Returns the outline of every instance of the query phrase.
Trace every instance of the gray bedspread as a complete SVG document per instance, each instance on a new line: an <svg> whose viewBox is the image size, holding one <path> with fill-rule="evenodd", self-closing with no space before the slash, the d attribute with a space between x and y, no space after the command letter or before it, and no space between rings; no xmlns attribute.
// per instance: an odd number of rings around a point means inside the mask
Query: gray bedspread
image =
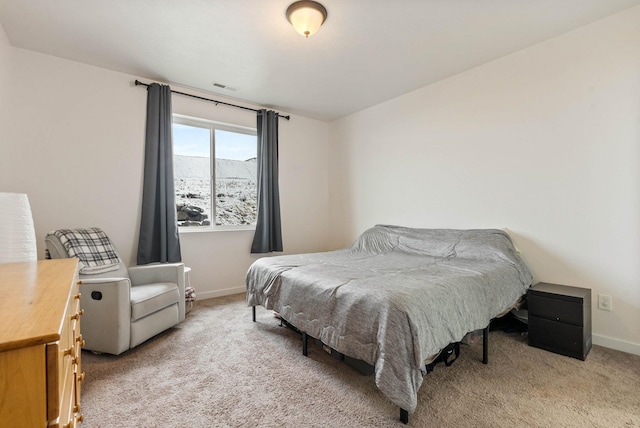
<svg viewBox="0 0 640 428"><path fill-rule="evenodd" d="M291 324L340 352L375 366L375 384L393 403L413 414L416 407L418 390L425 374L424 362L450 343L460 341L466 333L486 327L492 319L507 309L523 295L531 284L532 276L516 252L509 236L504 231L491 229L474 230L420 229L378 225L366 231L348 248L331 252L261 258L251 265L246 277L248 306L260 305L278 312Z"/></svg>

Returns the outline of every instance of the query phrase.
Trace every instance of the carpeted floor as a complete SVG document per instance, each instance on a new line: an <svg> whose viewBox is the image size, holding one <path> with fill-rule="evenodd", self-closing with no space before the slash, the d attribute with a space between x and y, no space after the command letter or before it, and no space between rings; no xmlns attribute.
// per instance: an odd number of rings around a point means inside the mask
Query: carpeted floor
<svg viewBox="0 0 640 428"><path fill-rule="evenodd" d="M399 410L377 390L373 376L364 376L344 363L332 358L317 346L310 347L309 357L302 356L300 336L288 328L281 327L270 311L257 308L257 323L251 322L251 310L245 305L244 294L196 302L184 323L117 357L83 352L83 369L87 374L81 397L85 427L400 427ZM489 366L481 363L482 346L463 346L460 358L449 369L440 365L423 380L416 412L410 416L409 427L640 427L640 357L595 346L584 362L527 346L525 337L521 334L495 331L490 334Z"/></svg>

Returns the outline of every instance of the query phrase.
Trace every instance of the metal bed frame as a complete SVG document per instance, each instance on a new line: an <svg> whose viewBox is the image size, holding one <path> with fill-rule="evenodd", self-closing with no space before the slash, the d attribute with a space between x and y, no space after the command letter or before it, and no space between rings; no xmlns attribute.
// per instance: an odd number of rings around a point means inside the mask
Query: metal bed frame
<svg viewBox="0 0 640 428"><path fill-rule="evenodd" d="M433 361L425 365L425 367L427 374L433 371L436 364L440 362L443 362L448 368L459 355L460 351L460 341L445 348L448 354L455 353L455 358L449 362L448 357L442 361L438 361L438 357ZM302 335L302 352L305 357L308 356L308 341L309 337L306 332L300 330L282 318L279 319L287 326L291 327L296 331ZM488 364L488 340L490 323L483 330L483 355L482 360L483 364ZM409 420L409 414L407 410L400 408L400 421L404 424L408 424ZM252 306L252 318L253 322L256 322L256 306ZM334 352L332 348L332 356ZM336 354L342 355L340 352Z"/></svg>

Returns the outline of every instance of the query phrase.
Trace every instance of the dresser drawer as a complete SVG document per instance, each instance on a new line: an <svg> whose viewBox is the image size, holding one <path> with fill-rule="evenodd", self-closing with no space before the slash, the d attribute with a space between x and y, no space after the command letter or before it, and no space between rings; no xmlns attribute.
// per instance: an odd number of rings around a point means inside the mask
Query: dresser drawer
<svg viewBox="0 0 640 428"><path fill-rule="evenodd" d="M28 427L43 426L42 422L46 420L46 394L43 385L46 380L45 349L44 345L31 346L0 352L0 414L0 427Z"/></svg>

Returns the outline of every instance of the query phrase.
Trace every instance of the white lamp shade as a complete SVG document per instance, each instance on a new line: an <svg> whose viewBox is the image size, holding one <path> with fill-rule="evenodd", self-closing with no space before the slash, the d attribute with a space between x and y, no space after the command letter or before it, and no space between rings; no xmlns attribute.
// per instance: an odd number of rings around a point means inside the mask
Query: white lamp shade
<svg viewBox="0 0 640 428"><path fill-rule="evenodd" d="M27 194L11 193L0 193L0 263L4 263L28 261L37 261L37 251L35 231L32 215Z"/></svg>

